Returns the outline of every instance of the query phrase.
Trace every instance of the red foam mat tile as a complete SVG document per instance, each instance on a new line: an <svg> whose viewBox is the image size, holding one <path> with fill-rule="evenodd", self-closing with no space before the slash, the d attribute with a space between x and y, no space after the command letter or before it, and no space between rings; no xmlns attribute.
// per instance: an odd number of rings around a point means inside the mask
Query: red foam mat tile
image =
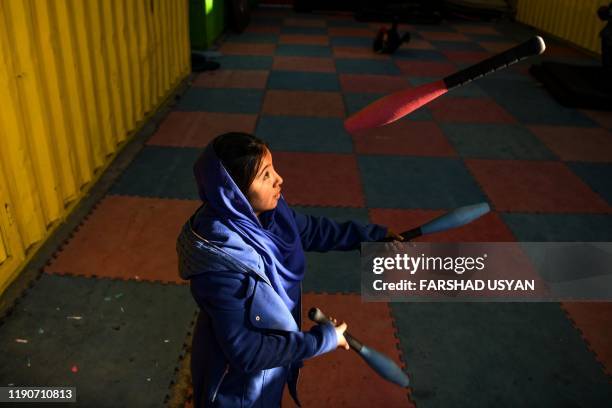
<svg viewBox="0 0 612 408"><path fill-rule="evenodd" d="M456 156L456 152L435 122L431 121L422 121L400 120L388 125L381 127L358 132L352 135L356 152L362 154L378 154L440 157L447 156Z"/></svg>
<svg viewBox="0 0 612 408"><path fill-rule="evenodd" d="M340 74L339 78L343 92L368 93L375 93L386 94L412 87L406 78L400 76L380 75L354 74Z"/></svg>
<svg viewBox="0 0 612 408"><path fill-rule="evenodd" d="M379 54L374 52L371 47L355 46L333 46L333 53L334 57L339 58L351 58L366 59L385 60L389 60L392 58L388 55L384 54Z"/></svg>
<svg viewBox="0 0 612 408"><path fill-rule="evenodd" d="M329 37L325 35L312 35L290 34L281 34L279 40L279 44L292 44L315 45L322 45L324 46L329 44Z"/></svg>
<svg viewBox="0 0 612 408"><path fill-rule="evenodd" d="M328 30L328 36L353 37L366 37L374 39L376 33L378 29L370 28L343 27L329 27Z"/></svg>
<svg viewBox="0 0 612 408"><path fill-rule="evenodd" d="M303 407L415 407L409 398L408 391L381 378L353 351L339 349L319 357L306 361L301 373L298 385L298 393ZM325 313L334 317L339 321L347 321L348 331L365 344L388 356L401 367L401 362L391 314L387 303L362 303L359 295L331 294L315 294L305 293L303 300L303 320L306 331L313 323L308 319L307 314L310 307L318 307ZM295 406L287 391L283 397L283 406L291 407Z"/></svg>
<svg viewBox="0 0 612 408"><path fill-rule="evenodd" d="M447 57L448 61L449 60L456 63L474 63L482 61L490 57L491 53L484 51L463 51L450 50L441 52Z"/></svg>
<svg viewBox="0 0 612 408"><path fill-rule="evenodd" d="M257 119L257 115L247 114L214 113L210 112L189 112L173 111L164 119L159 128L146 144L153 145L187 147L204 147L215 137L221 134L229 132L240 132L253 133Z"/></svg>
<svg viewBox="0 0 612 408"><path fill-rule="evenodd" d="M431 50L435 49L435 46L428 41L420 39L411 39L408 45L404 45L399 49L408 51L412 49L413 50Z"/></svg>
<svg viewBox="0 0 612 408"><path fill-rule="evenodd" d="M290 205L331 206L364 207L364 198L356 159L354 155L348 154L274 152L274 166L284 180L282 187L284 197Z"/></svg>
<svg viewBox="0 0 612 408"><path fill-rule="evenodd" d="M610 212L610 208L605 201L585 184L564 164L560 162L515 160L493 160L469 159L464 162L490 199L496 211L524 212L577 213L603 213Z"/></svg>
<svg viewBox="0 0 612 408"><path fill-rule="evenodd" d="M486 98L466 98L445 96L432 102L428 106L432 112L434 119L440 122L481 123L515 123L516 119L494 101Z"/></svg>
<svg viewBox="0 0 612 408"><path fill-rule="evenodd" d="M403 74L413 77L445 77L457 71L457 69L455 65L449 62L424 61L402 60L396 60L395 63Z"/></svg>
<svg viewBox="0 0 612 408"><path fill-rule="evenodd" d="M272 90L268 90L266 93L263 106L263 113L273 115L311 116L320 117L344 117L345 113L341 92L334 92L300 91Z"/></svg>
<svg viewBox="0 0 612 408"><path fill-rule="evenodd" d="M105 277L110 278L185 283L178 275L176 249L176 239L182 226L201 203L197 201L159 199L121 196L108 196L102 200L96 209L52 262L45 269L45 273L50 273Z"/></svg>
<svg viewBox="0 0 612 408"><path fill-rule="evenodd" d="M275 70L296 71L315 72L321 72L332 73L336 71L334 60L332 58L316 57L295 57L275 56L272 69Z"/></svg>
<svg viewBox="0 0 612 408"><path fill-rule="evenodd" d="M260 33L269 33L276 34L280 33L280 26L270 25L260 25L250 24L245 28L245 32Z"/></svg>
<svg viewBox="0 0 612 408"><path fill-rule="evenodd" d="M199 74L193 83L196 86L210 88L218 88L265 89L269 71L257 70L240 70L234 71L220 69L222 70L209 71Z"/></svg>
<svg viewBox="0 0 612 408"><path fill-rule="evenodd" d="M221 46L219 50L222 54L231 55L245 55L266 56L270 56L274 55L276 44L258 43L240 43L234 42L228 43L226 42Z"/></svg>
<svg viewBox="0 0 612 408"><path fill-rule="evenodd" d="M550 149L563 160L568 161L607 162L612 162L612 132L602 128L569 127L555 126L529 126L528 129L538 137Z"/></svg>
<svg viewBox="0 0 612 408"><path fill-rule="evenodd" d="M612 376L612 302L563 302L562 306L565 310L577 329L581 331L584 339L590 348L595 354L598 360L602 363L607 374Z"/></svg>
<svg viewBox="0 0 612 408"><path fill-rule="evenodd" d="M327 24L325 19L313 19L307 18L309 19L302 18L290 17L284 19L283 23L285 26L302 27L317 27L321 28L326 27Z"/></svg>
<svg viewBox="0 0 612 408"><path fill-rule="evenodd" d="M603 127L612 130L612 112L608 111L583 110L582 110L580 111L588 116Z"/></svg>

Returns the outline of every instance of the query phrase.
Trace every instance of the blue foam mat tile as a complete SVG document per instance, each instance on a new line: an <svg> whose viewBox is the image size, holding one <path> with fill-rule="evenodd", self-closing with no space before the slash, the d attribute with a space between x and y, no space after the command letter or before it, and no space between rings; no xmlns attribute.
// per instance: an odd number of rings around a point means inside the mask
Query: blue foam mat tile
<svg viewBox="0 0 612 408"><path fill-rule="evenodd" d="M597 163L575 162L570 162L568 164L575 174L576 174L597 193L605 199L610 206L612 206L612 163Z"/></svg>
<svg viewBox="0 0 612 408"><path fill-rule="evenodd" d="M12 314L4 319L0 332L0 383L18 386L76 386L78 406L107 407L126 406L151 407L163 405L174 375L174 370L183 351L183 342L194 318L197 307L185 285L165 285L157 283L49 275L44 274L16 305ZM26 339L28 343L19 343L15 339Z"/></svg>
<svg viewBox="0 0 612 408"><path fill-rule="evenodd" d="M279 34L268 33L246 32L242 32L244 33L231 35L226 38L224 42L235 43L265 43L274 44L278 43L279 38Z"/></svg>
<svg viewBox="0 0 612 408"><path fill-rule="evenodd" d="M351 153L353 149L352 139L343 127L343 118L329 118L282 116L264 116L260 117L255 134L270 144L270 148L274 151L319 152Z"/></svg>
<svg viewBox="0 0 612 408"><path fill-rule="evenodd" d="M361 37L357 37L331 36L330 39L330 44L333 46L354 46L358 47L369 46L371 47L373 42L373 38Z"/></svg>
<svg viewBox="0 0 612 408"><path fill-rule="evenodd" d="M324 91L340 91L340 87L336 73L306 72L284 71L274 70L270 73L267 86L268 89L295 90Z"/></svg>
<svg viewBox="0 0 612 408"><path fill-rule="evenodd" d="M361 22L351 19L328 19L327 22L328 27L340 27L363 28L368 28L369 24L365 22Z"/></svg>
<svg viewBox="0 0 612 408"><path fill-rule="evenodd" d="M306 257L307 267L302 289L307 292L328 293L344 292L353 293L360 293L361 288L360 279L360 257L358 251L333 251L325 253L307 252ZM330 218L338 222L355 221L365 224L369 224L369 218L367 208L313 207L293 206L294 210L299 213L312 216Z"/></svg>
<svg viewBox="0 0 612 408"><path fill-rule="evenodd" d="M390 60L363 59L351 58L336 58L336 69L338 73L366 74L389 75L399 75L401 70Z"/></svg>
<svg viewBox="0 0 612 408"><path fill-rule="evenodd" d="M534 135L523 126L510 124L472 124L456 123L454 124L440 124L441 128L460 156L471 158L502 159L547 160L555 160L556 156Z"/></svg>
<svg viewBox="0 0 612 408"><path fill-rule="evenodd" d="M441 52L436 50L420 49L412 49L411 50L409 46L401 48L394 53L393 56L394 59L403 60L426 61L448 61L447 57Z"/></svg>
<svg viewBox="0 0 612 408"><path fill-rule="evenodd" d="M564 107L557 102L535 81L485 78L479 81L478 85L482 88L501 106L521 122L531 124L541 124L567 126L580 126L593 127L598 126L589 118L577 110Z"/></svg>
<svg viewBox="0 0 612 408"><path fill-rule="evenodd" d="M306 252L306 271L302 288L304 292L331 293L343 292L346 293L360 293L361 287L360 262L360 255L358 251L351 251L345 252L334 251L325 253Z"/></svg>
<svg viewBox="0 0 612 408"><path fill-rule="evenodd" d="M211 58L211 60L218 62L222 69L235 70L267 70L271 69L273 62L273 58L269 56L249 56L227 55Z"/></svg>
<svg viewBox="0 0 612 408"><path fill-rule="evenodd" d="M500 42L507 43L512 42L511 40L507 38L500 34L501 35L485 34L481 34L465 33L466 36L470 39L475 42Z"/></svg>
<svg viewBox="0 0 612 408"><path fill-rule="evenodd" d="M250 16L250 24L257 25L275 26L279 26L283 24L284 16L277 16L257 15L256 13Z"/></svg>
<svg viewBox="0 0 612 408"><path fill-rule="evenodd" d="M502 219L519 241L528 242L612 242L612 215L608 214L543 214L521 213L502 213Z"/></svg>
<svg viewBox="0 0 612 408"><path fill-rule="evenodd" d="M368 207L379 208L447 209L454 208L471 203L486 201L485 196L461 160L455 158L360 155L359 160L359 165Z"/></svg>
<svg viewBox="0 0 612 408"><path fill-rule="evenodd" d="M444 24L411 24L414 31L419 32L436 32L451 33L455 33L458 31L454 27Z"/></svg>
<svg viewBox="0 0 612 408"><path fill-rule="evenodd" d="M327 35L327 28L323 27L313 27L291 26L283 26L281 29L281 34L285 34L316 35Z"/></svg>
<svg viewBox="0 0 612 408"><path fill-rule="evenodd" d="M486 97L489 95L477 85L476 80L465 85L452 89L451 94L454 97L459 97L482 98ZM408 79L411 84L416 87L424 84L434 82L440 79L439 78L429 77L409 77Z"/></svg>
<svg viewBox="0 0 612 408"><path fill-rule="evenodd" d="M606 407L612 399L612 385L576 330L556 303L401 303L390 303L404 359L411 377L412 397L419 408L459 406L476 406L515 407L519 406L548 407Z"/></svg>
<svg viewBox="0 0 612 408"><path fill-rule="evenodd" d="M347 117L357 112L376 100L385 96L385 94L359 93L344 93L343 96ZM408 120L427 121L434 120L430 110L426 107L422 107L412 112L404 118Z"/></svg>
<svg viewBox="0 0 612 408"><path fill-rule="evenodd" d="M476 42L464 41L451 41L431 40L430 42L437 50L450 51L487 51Z"/></svg>
<svg viewBox="0 0 612 408"><path fill-rule="evenodd" d="M275 54L277 56L285 56L308 57L332 57L332 50L330 46L314 45L292 44L281 44L276 47Z"/></svg>
<svg viewBox="0 0 612 408"><path fill-rule="evenodd" d="M376 100L385 96L385 94L365 93L344 93L343 96L347 116L352 115Z"/></svg>
<svg viewBox="0 0 612 408"><path fill-rule="evenodd" d="M177 110L184 111L200 111L230 113L238 113L257 114L260 110L263 98L264 91L252 89L214 89L198 87L192 87L185 92L176 107Z"/></svg>
<svg viewBox="0 0 612 408"><path fill-rule="evenodd" d="M145 146L130 164L110 190L111 194L164 198L189 199L199 200L199 198L193 174L192 167L202 150L194 148Z"/></svg>

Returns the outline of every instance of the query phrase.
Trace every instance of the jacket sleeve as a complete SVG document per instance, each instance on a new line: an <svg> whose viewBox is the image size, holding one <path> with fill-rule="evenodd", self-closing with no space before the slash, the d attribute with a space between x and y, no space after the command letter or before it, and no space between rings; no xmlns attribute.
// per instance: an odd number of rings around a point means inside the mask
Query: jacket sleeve
<svg viewBox="0 0 612 408"><path fill-rule="evenodd" d="M332 250L349 250L358 249L361 242L368 242L377 241L385 237L387 233L387 227L374 224L365 225L354 221L350 221L339 223L328 218L301 214L296 212L292 209L294 217L301 239L303 247L305 251L313 251L324 252Z"/></svg>
<svg viewBox="0 0 612 408"><path fill-rule="evenodd" d="M255 279L250 276L232 271L210 273L191 279L191 291L198 304L210 317L215 337L231 366L240 371L247 373L275 367L284 366L334 350L337 346L337 339L334 327L330 324L316 325L306 332L292 332L261 330L252 326L248 317L248 300L251 296L249 281Z"/></svg>

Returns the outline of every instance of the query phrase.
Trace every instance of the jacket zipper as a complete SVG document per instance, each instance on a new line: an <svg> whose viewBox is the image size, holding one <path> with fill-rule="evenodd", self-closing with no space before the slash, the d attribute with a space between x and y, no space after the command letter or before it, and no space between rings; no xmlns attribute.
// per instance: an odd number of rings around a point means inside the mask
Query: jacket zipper
<svg viewBox="0 0 612 408"><path fill-rule="evenodd" d="M215 400L220 387L225 377L228 373L229 369L229 364L226 364L225 369L217 385L213 394L210 402L213 403L214 403Z"/></svg>

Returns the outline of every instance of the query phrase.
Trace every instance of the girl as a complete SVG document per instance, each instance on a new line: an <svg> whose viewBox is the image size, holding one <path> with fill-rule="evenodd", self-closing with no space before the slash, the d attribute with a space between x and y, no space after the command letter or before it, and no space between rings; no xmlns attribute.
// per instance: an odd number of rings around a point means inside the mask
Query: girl
<svg viewBox="0 0 612 408"><path fill-rule="evenodd" d="M211 142L195 163L194 170L200 197L204 203L183 227L177 242L180 275L184 279L190 279L191 291L200 308L200 312L193 337L191 364L195 406L280 407L284 383L288 384L290 394L299 407L296 390L298 374L303 360L329 352L339 347L349 349L343 334L348 326L344 323L336 327L330 324L318 325L306 332L301 332L301 284L305 269L304 251L350 250L358 248L362 241L376 241L387 236L402 239L396 234L387 232L387 228L376 225L363 225L353 222L337 223L327 218L307 216L294 212L281 195L283 180L274 167L271 152L263 141L251 135L242 133L230 133L219 136Z"/></svg>

